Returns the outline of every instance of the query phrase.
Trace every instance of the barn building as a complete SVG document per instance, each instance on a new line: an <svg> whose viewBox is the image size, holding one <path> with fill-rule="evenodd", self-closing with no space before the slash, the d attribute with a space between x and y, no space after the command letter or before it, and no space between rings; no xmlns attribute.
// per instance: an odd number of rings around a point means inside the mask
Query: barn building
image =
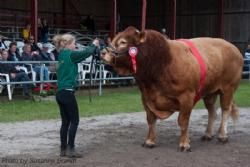
<svg viewBox="0 0 250 167"><path fill-rule="evenodd" d="M51 35L60 32L70 30L79 31L84 30L81 24L88 15L94 15L96 33L103 34L108 33L112 36L119 31L130 25L135 26L140 29L154 29L160 31L165 28L167 34L173 39L178 38L188 38L208 36L211 37L220 37L234 43L243 53L250 39L250 0L208 0L204 1L198 0L0 0L0 34L9 38L20 40L20 30L24 27L25 23L30 22L32 26L32 31L37 39L37 18L46 18L49 24Z"/></svg>

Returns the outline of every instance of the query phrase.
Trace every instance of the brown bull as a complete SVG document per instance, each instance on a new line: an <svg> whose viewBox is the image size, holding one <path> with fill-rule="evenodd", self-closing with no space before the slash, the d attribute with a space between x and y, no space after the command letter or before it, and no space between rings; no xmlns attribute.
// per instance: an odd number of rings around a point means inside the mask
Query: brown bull
<svg viewBox="0 0 250 167"><path fill-rule="evenodd" d="M126 30L118 34L113 40L110 47L102 52L102 59L107 63L113 66L119 75L133 74L137 82L142 94L142 101L147 114L147 120L149 128L147 138L144 145L148 147L154 147L156 138L155 129L155 124L157 119L166 119L176 111L179 111L178 122L181 130L181 134L179 144L180 151L190 151L190 143L188 129L189 121L191 112L195 103L194 98L199 94L203 100L208 111L208 124L203 139L208 140L212 139L213 135L212 129L216 114L215 105L216 99L219 94L222 113L222 117L218 135L219 141L224 142L228 141L227 130L227 125L228 117L232 116L233 119L237 118L238 112L236 106L233 102L233 95L240 82L243 62L242 56L238 49L232 44L221 39L211 38L195 38L190 40L201 55L202 62L199 62L191 50L189 45L182 41L174 40L169 40L158 32L151 30L147 30L140 32L133 27L128 27ZM131 58L129 48L136 47L138 51L135 58ZM205 77L201 75L201 63L204 63ZM203 85L201 85L201 77L205 78Z"/></svg>

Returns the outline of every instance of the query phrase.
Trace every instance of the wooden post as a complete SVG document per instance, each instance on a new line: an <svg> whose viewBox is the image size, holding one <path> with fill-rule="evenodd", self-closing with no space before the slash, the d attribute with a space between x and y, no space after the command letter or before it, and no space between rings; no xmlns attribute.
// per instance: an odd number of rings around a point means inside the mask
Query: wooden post
<svg viewBox="0 0 250 167"><path fill-rule="evenodd" d="M34 37L34 38L37 43L38 37L38 32L37 28L38 28L37 24L38 14L38 0L31 0L31 33Z"/></svg>
<svg viewBox="0 0 250 167"><path fill-rule="evenodd" d="M141 30L144 31L146 26L146 14L147 4L147 0L143 0L142 11L142 17L141 26Z"/></svg>
<svg viewBox="0 0 250 167"><path fill-rule="evenodd" d="M220 0L219 3L219 31L218 35L220 38L224 38L224 0Z"/></svg>
<svg viewBox="0 0 250 167"><path fill-rule="evenodd" d="M175 39L176 37L176 0L171 0L171 17L170 21L171 19L170 28L171 26L170 31L171 29L170 37L171 39Z"/></svg>
<svg viewBox="0 0 250 167"><path fill-rule="evenodd" d="M117 28L117 0L112 0L112 11L110 25L110 37L113 38L115 36Z"/></svg>
<svg viewBox="0 0 250 167"><path fill-rule="evenodd" d="M66 16L66 0L62 0L62 23L64 26L67 25ZM66 28L65 26L64 28Z"/></svg>

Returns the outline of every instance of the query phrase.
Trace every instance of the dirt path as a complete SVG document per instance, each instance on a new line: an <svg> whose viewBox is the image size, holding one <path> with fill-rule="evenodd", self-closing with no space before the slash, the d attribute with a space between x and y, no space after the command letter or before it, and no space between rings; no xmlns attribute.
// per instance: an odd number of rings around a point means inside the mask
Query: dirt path
<svg viewBox="0 0 250 167"><path fill-rule="evenodd" d="M241 108L239 121L234 127L231 120L228 127L230 139L230 143L224 144L218 143L216 138L210 142L202 142L200 139L204 132L207 121L207 112L204 110L196 110L192 113L190 125L190 132L192 151L191 153L182 153L177 151L179 135L180 131L176 121L177 113L169 119L157 122L157 147L153 149L148 149L141 147L147 132L147 126L144 112L139 113L125 114L87 118L82 118L81 120L76 142L79 150L83 152L83 158L79 159L75 159L59 158L59 130L60 124L59 120L40 121L36 121L20 123L14 123L0 124L0 167L19 166L58 166L109 167L205 167L209 166L214 167L245 167L250 166L250 108L245 109ZM216 121L215 130L217 131L219 125L220 115L219 113Z"/></svg>

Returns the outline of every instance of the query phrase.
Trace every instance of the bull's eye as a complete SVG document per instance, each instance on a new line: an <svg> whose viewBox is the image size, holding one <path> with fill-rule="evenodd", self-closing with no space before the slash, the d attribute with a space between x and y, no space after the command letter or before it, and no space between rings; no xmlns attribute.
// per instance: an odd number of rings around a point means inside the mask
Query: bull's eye
<svg viewBox="0 0 250 167"><path fill-rule="evenodd" d="M121 49L122 48L126 48L127 46L127 42L125 41L121 41L119 44L119 48Z"/></svg>
<svg viewBox="0 0 250 167"><path fill-rule="evenodd" d="M119 48L122 47L126 47L127 43L127 40L123 38L122 38L118 41L117 45L118 43Z"/></svg>
<svg viewBox="0 0 250 167"><path fill-rule="evenodd" d="M125 45L127 43L125 41L121 41L120 44Z"/></svg>

